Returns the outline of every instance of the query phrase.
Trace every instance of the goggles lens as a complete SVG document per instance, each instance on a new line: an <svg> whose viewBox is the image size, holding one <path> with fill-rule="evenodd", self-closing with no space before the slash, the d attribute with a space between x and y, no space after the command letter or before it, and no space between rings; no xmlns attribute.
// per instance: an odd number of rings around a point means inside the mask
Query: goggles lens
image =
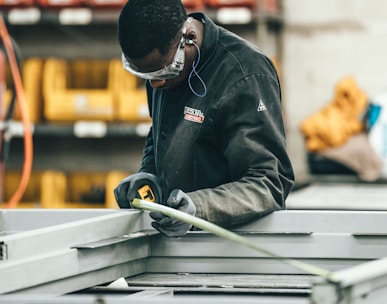
<svg viewBox="0 0 387 304"><path fill-rule="evenodd" d="M149 80L166 79L171 79L177 77L183 69L184 67L185 54L184 47L184 34L180 41L176 52L173 60L171 64L159 70L151 72L145 73L138 71L136 67L131 64L126 58L122 52L121 61L122 59L123 68L130 73L140 78Z"/></svg>

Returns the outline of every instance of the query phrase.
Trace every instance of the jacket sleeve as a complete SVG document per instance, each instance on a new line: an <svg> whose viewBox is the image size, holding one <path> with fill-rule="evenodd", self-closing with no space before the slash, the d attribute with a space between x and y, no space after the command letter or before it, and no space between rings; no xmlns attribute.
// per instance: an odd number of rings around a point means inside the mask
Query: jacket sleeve
<svg viewBox="0 0 387 304"><path fill-rule="evenodd" d="M152 127L149 132L145 141L145 145L142 158L141 165L139 172L144 172L151 173L155 175L156 175L155 159L154 152L153 140L152 131Z"/></svg>
<svg viewBox="0 0 387 304"><path fill-rule="evenodd" d="M220 102L215 123L222 141L223 153L227 160L232 181L214 188L194 191L189 193L197 208L197 216L224 227L232 227L243 224L277 210L285 208L285 201L294 183L294 176L292 166L286 150L286 140L281 107L281 93L278 78L259 74L244 78L233 85L229 85Z"/></svg>
<svg viewBox="0 0 387 304"><path fill-rule="evenodd" d="M151 127L145 141L145 145L143 153L143 157L141 162L141 166L139 171L142 172L152 173L152 174L156 175L155 154L154 149L153 128L154 127ZM151 118L152 116L152 104L150 96L152 96L152 90L148 82L146 82L146 86L148 102L149 111Z"/></svg>

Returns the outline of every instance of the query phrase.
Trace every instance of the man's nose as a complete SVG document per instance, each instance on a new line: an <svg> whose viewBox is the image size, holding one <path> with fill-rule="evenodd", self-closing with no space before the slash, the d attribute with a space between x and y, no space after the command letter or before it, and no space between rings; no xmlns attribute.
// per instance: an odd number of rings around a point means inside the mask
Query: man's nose
<svg viewBox="0 0 387 304"><path fill-rule="evenodd" d="M159 79L157 80L150 80L150 84L152 88L160 88L164 86L166 82L166 80L164 79Z"/></svg>

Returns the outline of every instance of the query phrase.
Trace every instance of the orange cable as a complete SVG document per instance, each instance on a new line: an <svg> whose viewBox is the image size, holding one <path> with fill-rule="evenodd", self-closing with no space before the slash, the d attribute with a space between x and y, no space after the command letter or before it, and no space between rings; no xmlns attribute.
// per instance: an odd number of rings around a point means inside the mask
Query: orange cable
<svg viewBox="0 0 387 304"><path fill-rule="evenodd" d="M25 96L21 78L11 39L8 32L2 15L0 15L0 35L5 47L8 57L14 82L16 92L17 100L20 110L24 133L24 159L21 178L19 185L15 192L7 204L5 208L16 208L21 199L24 194L30 179L32 169L33 157L33 144L31 126L27 109Z"/></svg>

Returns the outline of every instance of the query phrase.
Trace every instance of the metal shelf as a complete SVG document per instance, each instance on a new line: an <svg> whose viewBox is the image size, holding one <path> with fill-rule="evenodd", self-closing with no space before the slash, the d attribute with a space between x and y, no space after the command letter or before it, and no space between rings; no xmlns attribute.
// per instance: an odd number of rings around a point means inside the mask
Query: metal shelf
<svg viewBox="0 0 387 304"><path fill-rule="evenodd" d="M73 123L40 123L31 125L33 134L34 137L57 136L67 137L88 138L121 137L145 137L148 133L151 123L114 123L99 121L80 121ZM23 137L23 127L20 121L12 121L8 126L8 130L12 137Z"/></svg>
<svg viewBox="0 0 387 304"><path fill-rule="evenodd" d="M4 17L7 24L16 25L47 24L70 25L112 24L116 24L121 8L99 8L79 7L57 8L22 7L20 8L7 8L9 9L0 8L0 12ZM259 20L263 20L269 23L278 24L282 23L281 12L270 12L262 10L252 9L241 7L225 7L217 9L205 9L204 12L212 19L221 24L246 24L255 23Z"/></svg>
<svg viewBox="0 0 387 304"><path fill-rule="evenodd" d="M4 17L6 22L13 25L49 24L70 25L86 25L102 23L106 23L108 24L115 23L118 17L120 10L119 8L98 9L94 9L86 7L53 8L52 8L27 7L23 8L13 8L0 10Z"/></svg>
<svg viewBox="0 0 387 304"><path fill-rule="evenodd" d="M149 131L150 125L149 123L110 123L99 121L92 122L82 121L68 124L50 124L48 123L35 125L34 136L48 136L52 135L57 136L72 136L80 138L92 138L115 137L145 137Z"/></svg>

